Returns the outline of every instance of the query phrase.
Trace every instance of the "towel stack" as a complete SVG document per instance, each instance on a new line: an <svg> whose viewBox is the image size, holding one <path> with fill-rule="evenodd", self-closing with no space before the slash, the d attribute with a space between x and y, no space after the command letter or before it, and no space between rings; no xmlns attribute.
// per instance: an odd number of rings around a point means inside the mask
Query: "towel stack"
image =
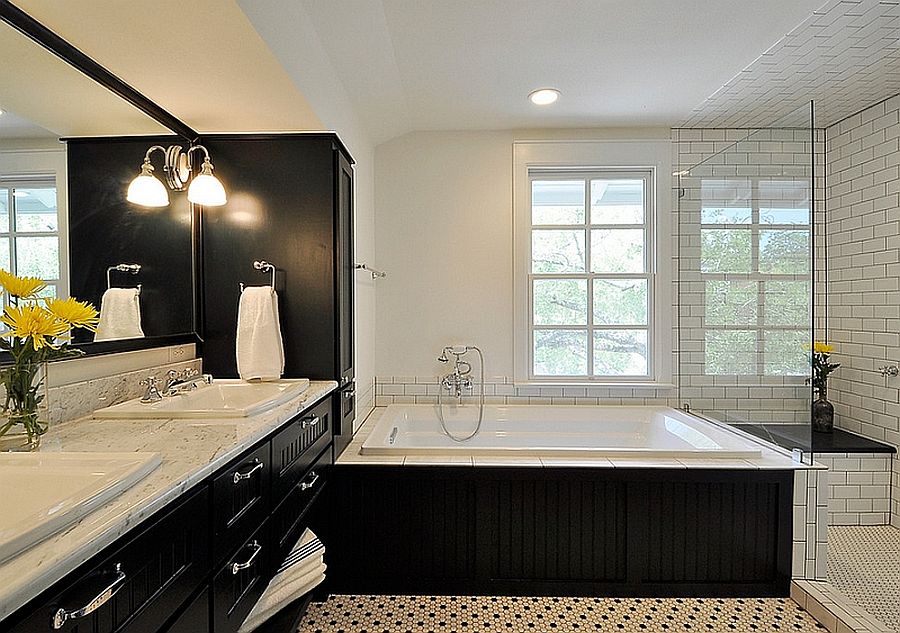
<svg viewBox="0 0 900 633"><path fill-rule="evenodd" d="M284 371L284 355L278 308L278 299L276 291L268 285L261 287L246 287L241 294L239 303L236 345L236 354L238 373L243 380L253 380L270 381L278 380Z"/></svg>
<svg viewBox="0 0 900 633"><path fill-rule="evenodd" d="M99 321L94 341L130 339L145 337L141 326L140 293L139 288L109 288L102 295Z"/></svg>
<svg viewBox="0 0 900 633"><path fill-rule="evenodd" d="M324 553L324 546L310 529L306 529L301 537L278 570L275 576L266 588L263 594L241 626L238 633L250 633L291 603L309 592L324 581L326 566L323 559Z"/></svg>

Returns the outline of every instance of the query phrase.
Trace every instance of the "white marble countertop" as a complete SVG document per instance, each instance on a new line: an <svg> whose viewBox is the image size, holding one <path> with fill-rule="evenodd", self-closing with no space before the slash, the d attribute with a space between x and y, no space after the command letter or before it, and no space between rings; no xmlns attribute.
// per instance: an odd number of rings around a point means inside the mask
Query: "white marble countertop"
<svg viewBox="0 0 900 633"><path fill-rule="evenodd" d="M365 455L360 452L362 445L387 407L376 407L370 414L354 436L352 441L338 457L335 463L343 465L423 465L516 467L629 468L724 469L773 470L804 470L825 468L820 463L804 464L795 461L786 452L742 431L735 429L730 430L760 445L763 454L757 459L694 458L686 459L639 457L632 458L558 457L523 456L495 456L448 454L406 456L402 454L390 455Z"/></svg>
<svg viewBox="0 0 900 633"><path fill-rule="evenodd" d="M99 420L87 417L53 426L43 439L41 452L126 452L135 451L159 453L163 460L159 467L116 499L88 515L73 525L0 565L0 621L140 523L263 438L280 425L338 387L334 381L313 381L303 394L266 413L242 419Z"/></svg>

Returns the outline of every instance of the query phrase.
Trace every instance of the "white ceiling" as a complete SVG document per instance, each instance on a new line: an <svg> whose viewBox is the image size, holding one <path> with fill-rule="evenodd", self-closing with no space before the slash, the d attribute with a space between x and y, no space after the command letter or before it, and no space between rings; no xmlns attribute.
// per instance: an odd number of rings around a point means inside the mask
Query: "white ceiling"
<svg viewBox="0 0 900 633"><path fill-rule="evenodd" d="M814 14L824 0L498 0L191 0L158 0L148 3L95 0L89 3L61 3L56 0L16 0L18 5L198 131L321 129L340 108L350 107L361 131L375 144L413 130L635 127L667 127L682 124L737 84L747 70L767 61L759 56L785 46L786 35L839 7L870 4L897 5L893 0L834 0ZM563 95L557 104L542 109L525 99L532 89L545 86L559 87ZM796 84L796 94L803 96L815 82L795 69L779 67L781 86ZM869 94L852 89L841 107L852 107ZM852 29L833 37L853 37L858 19L852 23L827 22ZM709 117L702 124L712 125L721 120Z"/></svg>
<svg viewBox="0 0 900 633"><path fill-rule="evenodd" d="M44 128L33 124L32 122L9 111L3 111L0 115L0 143L5 139L57 138L57 136Z"/></svg>
<svg viewBox="0 0 900 633"><path fill-rule="evenodd" d="M686 0L679 2L656 0L398 0L301 0L357 112L376 142L412 130L551 127L669 126L684 120L696 106L806 18L824 0ZM563 91L560 100L550 108L537 108L525 99L531 89L551 85ZM264 6L256 5L254 22L266 11L274 20L292 0L270 0Z"/></svg>
<svg viewBox="0 0 900 633"><path fill-rule="evenodd" d="M88 2L60 2L56 0L15 0L15 4L161 106L198 131L259 131L321 129L320 121L294 83L259 36L234 0L153 0L149 2L123 2L119 0L92 0Z"/></svg>
<svg viewBox="0 0 900 633"><path fill-rule="evenodd" d="M0 139L46 138L56 136L155 133L166 131L155 121L6 24L0 22L0 101L0 107L4 112L0 117Z"/></svg>

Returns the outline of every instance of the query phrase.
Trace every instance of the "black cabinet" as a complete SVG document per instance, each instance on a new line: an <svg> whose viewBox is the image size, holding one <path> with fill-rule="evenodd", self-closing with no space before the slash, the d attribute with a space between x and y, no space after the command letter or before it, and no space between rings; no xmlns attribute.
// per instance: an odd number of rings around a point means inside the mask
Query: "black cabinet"
<svg viewBox="0 0 900 633"><path fill-rule="evenodd" d="M158 631L202 582L209 566L208 518L209 498L207 487L202 487L199 491L124 545L116 547L88 569L62 581L51 591L52 595L11 629L23 633L80 633L87 630L93 633L152 633Z"/></svg>
<svg viewBox="0 0 900 633"><path fill-rule="evenodd" d="M353 318L354 259L353 250L353 161L333 133L304 134L207 135L201 139L214 158L217 174L229 190L226 206L202 209L202 328L204 368L215 376L236 377L235 340L240 283L262 285L271 279L252 268L252 261L263 259L277 266L276 280L285 354L285 376L337 381L346 394L332 424L339 450L349 441L354 413Z"/></svg>
<svg viewBox="0 0 900 633"><path fill-rule="evenodd" d="M0 630L27 633L235 633L252 609L283 559L310 523L310 512L324 488L332 462L331 425L334 395L325 397L278 428L171 505L139 527L136 534L123 537L2 622ZM308 601L300 600L287 608L289 621Z"/></svg>

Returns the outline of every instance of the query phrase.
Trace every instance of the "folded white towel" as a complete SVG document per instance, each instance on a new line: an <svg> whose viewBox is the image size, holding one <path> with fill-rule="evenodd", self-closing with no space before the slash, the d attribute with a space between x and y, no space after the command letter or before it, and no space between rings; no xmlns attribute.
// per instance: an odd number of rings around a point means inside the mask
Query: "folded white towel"
<svg viewBox="0 0 900 633"><path fill-rule="evenodd" d="M100 316L97 331L94 338L95 341L141 338L145 336L141 326L140 298L140 292L138 288L109 288L104 293L101 300Z"/></svg>
<svg viewBox="0 0 900 633"><path fill-rule="evenodd" d="M238 373L243 380L256 380L271 381L280 378L284 370L284 355L278 308L277 293L269 286L247 287L242 292L239 303L236 346L236 352Z"/></svg>
<svg viewBox="0 0 900 633"><path fill-rule="evenodd" d="M289 604L310 591L324 580L324 573L327 567L323 562L324 547L314 533L310 530L306 529L285 560L240 628L238 633L249 633Z"/></svg>
<svg viewBox="0 0 900 633"><path fill-rule="evenodd" d="M258 601L240 627L238 633L250 633L291 603L300 598L324 581L326 565L321 564L295 581L271 593L268 586L262 598Z"/></svg>

